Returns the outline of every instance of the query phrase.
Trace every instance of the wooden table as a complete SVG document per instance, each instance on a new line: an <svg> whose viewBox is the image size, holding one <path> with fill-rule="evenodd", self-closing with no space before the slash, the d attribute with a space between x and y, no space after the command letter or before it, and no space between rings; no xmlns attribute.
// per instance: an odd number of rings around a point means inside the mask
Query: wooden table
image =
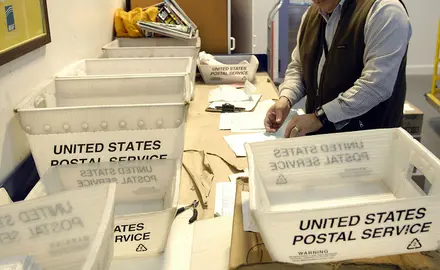
<svg viewBox="0 0 440 270"><path fill-rule="evenodd" d="M241 169L247 168L247 162L246 158L237 158L226 142L223 137L232 134L230 130L219 130L220 113L206 112L205 110L208 105L208 98L209 92L217 87L217 85L208 85L200 83L196 85L195 99L191 102L189 109L185 134L185 150L202 150L220 156ZM212 218L214 214L215 186L216 182L229 182L228 176L235 172L220 159L216 157L210 156L209 161L214 173L214 180L211 184L211 192L208 201L208 207L205 211L201 211L201 218ZM279 99L276 93L276 89L266 73L259 73L256 77L256 81L257 93L262 95L261 101L272 99ZM196 192L191 189L191 180L188 174L183 169L181 183L181 190L179 200L180 204L189 204L194 200L198 198ZM184 157L184 163L189 163L192 161ZM197 166L197 164L192 165Z"/></svg>

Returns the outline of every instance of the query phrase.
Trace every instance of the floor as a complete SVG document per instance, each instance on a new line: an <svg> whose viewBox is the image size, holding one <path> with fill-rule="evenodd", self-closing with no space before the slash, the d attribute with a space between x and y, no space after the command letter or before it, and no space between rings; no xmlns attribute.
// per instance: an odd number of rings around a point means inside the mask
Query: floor
<svg viewBox="0 0 440 270"><path fill-rule="evenodd" d="M424 117L422 133L422 143L435 155L440 158L440 113L430 106L426 100L424 95L430 91L432 80L432 76L408 76L407 93L407 100L414 105L424 112Z"/></svg>

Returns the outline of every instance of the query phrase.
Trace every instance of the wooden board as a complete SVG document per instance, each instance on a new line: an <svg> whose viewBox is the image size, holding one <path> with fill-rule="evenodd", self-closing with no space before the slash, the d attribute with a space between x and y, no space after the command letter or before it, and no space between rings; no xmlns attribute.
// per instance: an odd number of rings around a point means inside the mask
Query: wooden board
<svg viewBox="0 0 440 270"><path fill-rule="evenodd" d="M180 6L191 19L198 26L202 42L202 46L201 50L203 50L213 54L227 54L228 52L229 39L228 34L228 11L227 0L222 1L216 0L176 0ZM131 8L133 9L137 7L147 7L162 2L157 0L131 0Z"/></svg>
<svg viewBox="0 0 440 270"><path fill-rule="evenodd" d="M247 167L247 158L237 158L226 142L223 137L232 134L230 130L219 130L220 113L205 112L208 102L208 98L209 92L217 87L216 85L197 84L195 91L195 98L190 104L187 120L185 135L185 150L195 149L200 150L218 155L232 163L236 166L243 169ZM213 156L207 157L214 174L214 180L211 186L211 192L208 201L208 208L204 211L200 209L200 218L212 218L214 214L215 190L215 184L218 182L229 182L228 176L234 173L222 160ZM275 87L266 73L257 73L255 84L257 88L257 93L262 94L261 101L269 99L277 99L278 97L275 91ZM198 199L195 190L191 188L192 184L189 175L184 171L182 172L181 187L179 202L182 204L190 204L193 200ZM184 158L184 163L188 161Z"/></svg>

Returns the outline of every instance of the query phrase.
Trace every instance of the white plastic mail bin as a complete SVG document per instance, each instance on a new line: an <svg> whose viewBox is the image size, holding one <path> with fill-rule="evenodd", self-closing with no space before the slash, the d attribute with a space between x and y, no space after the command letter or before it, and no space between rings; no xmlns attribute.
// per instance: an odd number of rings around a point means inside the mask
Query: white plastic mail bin
<svg viewBox="0 0 440 270"><path fill-rule="evenodd" d="M250 209L268 250L275 261L299 264L339 261L359 258L383 256L439 249L440 243L440 161L431 153L402 129L378 130L279 140L250 144L246 146L249 162L250 180ZM431 188L426 194L411 178L414 167L418 168L430 182Z"/></svg>
<svg viewBox="0 0 440 270"><path fill-rule="evenodd" d="M199 59L197 59L197 64L202 77L205 83L210 84L220 84L243 83L247 80L253 82L259 66L259 62L255 55L224 55L220 56L215 56L215 60L217 60L225 65L211 65L201 64ZM248 64L242 64L242 62L247 60Z"/></svg>
<svg viewBox="0 0 440 270"><path fill-rule="evenodd" d="M13 202L12 201L8 193L4 188L0 188L0 206L3 205L9 204Z"/></svg>
<svg viewBox="0 0 440 270"><path fill-rule="evenodd" d="M150 76L161 74L184 74L189 75L188 86L181 90L187 90L186 96L189 101L193 91L194 85L191 79L193 60L191 57L154 57L150 58L133 58L87 59L79 61L67 67L57 74L56 79L88 78L112 79L115 81L120 80L119 85L128 77L135 77ZM147 82L145 85L149 85Z"/></svg>
<svg viewBox="0 0 440 270"><path fill-rule="evenodd" d="M117 184L115 204L115 218L113 231L114 253L114 258L142 257L160 254L164 251L170 229L176 213L179 192L181 171L181 159L170 159L168 160L160 160L125 162L111 162L62 166L58 166L50 169L30 193L26 200L52 194L56 194L64 190L77 189L86 189L90 187L113 183Z"/></svg>
<svg viewBox="0 0 440 270"><path fill-rule="evenodd" d="M46 197L0 206L0 214L3 224L0 230L3 245L0 245L0 257L32 256L36 264L44 269L94 270L109 269L113 253L112 228L113 230L114 200L116 185L113 184L86 189L63 192Z"/></svg>
<svg viewBox="0 0 440 270"><path fill-rule="evenodd" d="M67 100L63 94L60 102L68 107L58 106L60 96L53 92L54 87L49 86L34 92L21 103L16 108L22 129L26 132L39 174L42 175L52 166L89 163L163 159L180 159L183 153L185 123L188 104L181 102L177 103L143 104L142 99L136 92L128 92L126 97L120 97L115 93L109 93L108 97L102 96L103 92L95 98L88 100L84 92L74 96L75 98ZM75 92L64 91L70 94ZM92 92L90 96L97 94Z"/></svg>
<svg viewBox="0 0 440 270"><path fill-rule="evenodd" d="M190 57L193 59L191 73L192 84L195 84L196 67L197 68L196 60L201 46L201 42L200 38L197 38L189 40L182 40L171 38L118 38L103 47L104 56L108 58L126 58L149 57Z"/></svg>
<svg viewBox="0 0 440 270"><path fill-rule="evenodd" d="M166 74L148 75L140 77L133 77L117 78L113 77L107 78L101 78L97 77L89 78L58 78L45 87L46 98L54 101L58 107L66 107L73 106L127 104L139 104L170 103L185 102L190 101L186 95L189 91L190 84L188 75L183 74Z"/></svg>

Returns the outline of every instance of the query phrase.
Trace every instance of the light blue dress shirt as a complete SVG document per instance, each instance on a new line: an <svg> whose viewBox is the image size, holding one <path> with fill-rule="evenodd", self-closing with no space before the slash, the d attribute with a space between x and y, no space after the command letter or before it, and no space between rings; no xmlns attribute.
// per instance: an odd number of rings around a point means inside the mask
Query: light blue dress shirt
<svg viewBox="0 0 440 270"><path fill-rule="evenodd" d="M343 128L349 120L364 114L373 108L391 97L402 60L406 52L408 44L412 34L412 30L408 15L399 0L376 0L368 15L364 31L365 40L364 67L361 76L350 89L346 89L335 99L322 106L330 122L334 123L337 129ZM284 83L280 85L280 96L285 96L294 104L306 96L305 87L303 83L301 62L298 45L292 53L292 60L287 69ZM330 49L340 20L342 7L346 0L341 0L331 15L321 12L322 17L327 21L326 36L327 43ZM318 85L325 61L325 55L323 54L318 67ZM301 19L304 21L307 11Z"/></svg>

